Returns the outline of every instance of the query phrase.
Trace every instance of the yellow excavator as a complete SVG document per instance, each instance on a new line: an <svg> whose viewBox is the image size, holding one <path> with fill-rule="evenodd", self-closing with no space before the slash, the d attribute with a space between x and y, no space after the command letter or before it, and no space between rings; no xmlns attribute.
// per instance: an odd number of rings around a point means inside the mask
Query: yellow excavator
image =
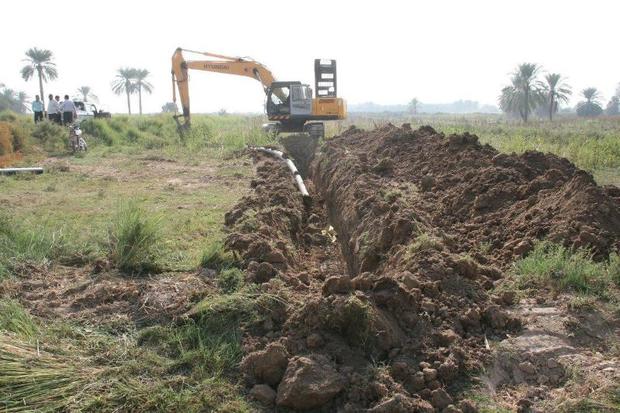
<svg viewBox="0 0 620 413"><path fill-rule="evenodd" d="M173 103L177 101L177 88L183 112L174 116L181 131L190 127L190 107L188 71L191 69L250 77L259 81L262 85L266 95L265 109L270 122L262 126L266 131L275 133L296 132L308 133L311 137L324 137L324 125L322 121L331 120L338 120L346 118L346 102L337 96L336 61L331 59L315 59L315 77L316 97L313 98L312 88L298 81L277 81L271 71L261 63L248 58L232 57L206 52L199 52L177 48L172 57ZM183 52L207 56L210 60L185 60Z"/></svg>

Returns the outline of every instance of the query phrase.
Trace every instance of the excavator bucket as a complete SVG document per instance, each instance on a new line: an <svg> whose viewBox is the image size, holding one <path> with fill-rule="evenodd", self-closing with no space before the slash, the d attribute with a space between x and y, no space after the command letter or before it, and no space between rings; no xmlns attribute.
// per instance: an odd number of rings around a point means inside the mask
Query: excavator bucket
<svg viewBox="0 0 620 413"><path fill-rule="evenodd" d="M173 118L175 121L177 127L177 131L181 136L185 135L183 134L190 129L190 122L185 118L181 115L178 114L173 116ZM184 121L180 121L179 118L181 118L185 119Z"/></svg>

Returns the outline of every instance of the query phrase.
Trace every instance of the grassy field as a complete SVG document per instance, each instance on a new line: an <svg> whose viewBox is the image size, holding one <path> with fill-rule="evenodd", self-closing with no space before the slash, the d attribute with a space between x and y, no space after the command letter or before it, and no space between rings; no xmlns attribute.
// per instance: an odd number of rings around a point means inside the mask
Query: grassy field
<svg viewBox="0 0 620 413"><path fill-rule="evenodd" d="M96 411L252 411L251 405L244 397L235 370L242 354L239 333L240 319L258 316L251 291L240 288L238 274L230 270L205 293L210 297L208 308L201 307L201 317L147 326L135 325L120 329L75 321L46 318L31 314L14 290L19 281L41 272L52 278L69 267L84 280L92 280L91 270L102 261L112 263L108 271L115 280L145 278L116 269L114 256L119 255L119 238L135 236L156 248L145 256L159 271L150 277L178 277L198 273L203 262L219 252L213 246L222 243L224 215L248 189L253 173L250 159L241 152L246 145L273 144L274 140L260 131L262 116L195 116L193 132L180 139L171 118L165 115L136 117L116 116L110 120L93 120L83 125L89 147L87 154L69 155L65 144L66 130L46 123L35 126L30 120L4 113L0 116L21 138L20 154L6 157L18 165L42 165L47 169L44 175L0 176L0 409L9 412L40 410ZM364 129L389 122L431 126L447 134L469 131L504 152L521 152L533 149L563 155L593 174L600 184L620 184L620 117L592 120L567 119L525 125L492 116L373 117L353 116L345 122L329 124L328 134L333 135L354 124ZM127 213L127 205L132 205L134 213Z"/></svg>
<svg viewBox="0 0 620 413"><path fill-rule="evenodd" d="M11 121L29 135L17 165L39 164L47 168L44 175L0 176L0 315L0 408L7 411L54 410L105 411L202 411L206 408L233 412L250 410L230 372L240 359L237 308L210 313L203 310L200 318L145 328L104 326L73 321L46 319L31 315L11 291L15 282L28 276L24 264L53 277L67 265L76 268L80 282L90 279L91 265L102 261L115 263L120 237L130 245L140 236L144 242L155 244L150 264L158 270L152 279L181 277L198 271L205 252L222 241L223 215L248 189L253 172L249 158L237 155L246 145L272 143L271 139L258 131L260 119L229 117L197 118L193 133L180 140L169 117L115 118L110 121L94 121L83 126L90 147L88 153L70 156L65 146L66 131L49 124L34 126L27 120L19 118ZM112 272L110 276L131 279L137 275ZM127 205L134 209L134 213L126 213Z"/></svg>

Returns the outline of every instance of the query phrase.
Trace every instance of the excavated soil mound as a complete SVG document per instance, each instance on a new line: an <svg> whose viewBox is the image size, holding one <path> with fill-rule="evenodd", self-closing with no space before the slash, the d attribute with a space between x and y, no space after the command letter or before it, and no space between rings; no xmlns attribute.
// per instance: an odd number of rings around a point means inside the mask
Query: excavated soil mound
<svg viewBox="0 0 620 413"><path fill-rule="evenodd" d="M248 280L260 284L263 291L278 295L287 305L276 309L264 308L261 328L248 329L244 338L245 357L242 367L251 394L267 411L420 412L476 412L473 402L462 399L461 390L469 375L490 360L486 338L501 339L520 329L520 320L504 310L515 298L510 294L494 295L491 291L510 262L530 249L535 239L547 237L574 247L590 247L601 257L619 245L620 231L617 190L597 187L590 176L563 159L533 152L518 156L503 155L488 146L481 146L474 135L444 136L427 127L414 131L389 125L369 132L353 129L327 142L311 164L309 190L314 199L312 205L305 205L284 164L257 154L257 177L252 183L253 191L225 216L230 233L226 245L244 261Z"/></svg>
<svg viewBox="0 0 620 413"><path fill-rule="evenodd" d="M620 231L619 190L615 187L598 187L590 174L577 168L567 160L553 155L530 151L518 156L502 154L488 145L480 145L476 136L467 134L446 137L427 126L413 132L408 126L401 128L389 125L369 132L353 128L329 141L318 161L315 180L334 208L348 211L345 226L367 214L359 208L373 208L375 216L383 215L391 218L384 224L393 225L397 216L408 215L398 211L401 205L415 218L402 217L406 221L414 223L420 220L443 233L454 250L472 253L480 249L489 251L486 255L504 265L529 250L534 240L545 238L573 247L590 247L600 257L619 247ZM354 235L354 228L341 228L349 235ZM351 257L353 270L359 270L359 264ZM379 254L385 252L387 246L379 244ZM392 244L400 242L385 234L384 238L392 238ZM365 231L373 229L366 225ZM402 202L391 202L394 198Z"/></svg>

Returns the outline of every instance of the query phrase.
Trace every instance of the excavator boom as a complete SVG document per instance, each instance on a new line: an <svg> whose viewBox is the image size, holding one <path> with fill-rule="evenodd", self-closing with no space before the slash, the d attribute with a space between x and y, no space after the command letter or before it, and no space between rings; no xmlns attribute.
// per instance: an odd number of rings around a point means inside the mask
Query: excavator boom
<svg viewBox="0 0 620 413"><path fill-rule="evenodd" d="M172 57L172 73L173 101L176 105L177 97L176 90L178 89L182 110L182 115L185 119L185 127L189 126L190 120L190 103L188 77L188 69L201 70L249 77L258 80L262 85L265 93L275 80L273 75L270 70L260 63L248 58L232 57L206 52L199 52L177 48ZM184 60L183 51L206 56L212 58L212 60Z"/></svg>

